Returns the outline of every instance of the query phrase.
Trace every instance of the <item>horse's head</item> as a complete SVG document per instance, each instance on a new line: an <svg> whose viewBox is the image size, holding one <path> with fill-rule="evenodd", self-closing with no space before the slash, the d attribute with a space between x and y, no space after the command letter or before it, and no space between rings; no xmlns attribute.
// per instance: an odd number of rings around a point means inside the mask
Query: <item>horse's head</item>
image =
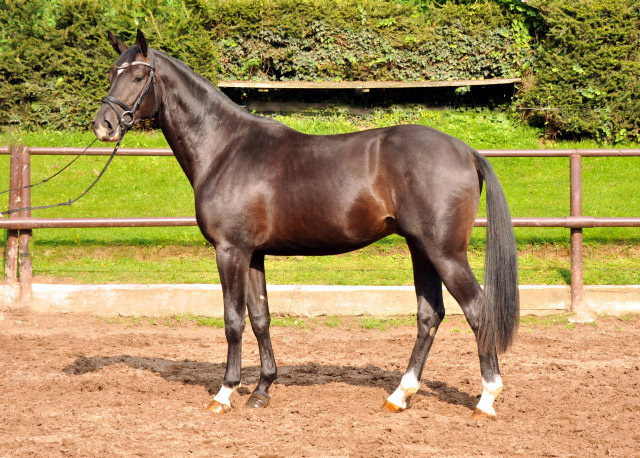
<svg viewBox="0 0 640 458"><path fill-rule="evenodd" d="M155 56L153 50L148 47L142 31L138 30L135 46L128 47L109 31L108 38L112 46L119 55L114 67L109 74L110 89L94 119L94 133L100 141L115 141L121 138L128 129L141 119L153 117L158 110L158 97L155 76Z"/></svg>

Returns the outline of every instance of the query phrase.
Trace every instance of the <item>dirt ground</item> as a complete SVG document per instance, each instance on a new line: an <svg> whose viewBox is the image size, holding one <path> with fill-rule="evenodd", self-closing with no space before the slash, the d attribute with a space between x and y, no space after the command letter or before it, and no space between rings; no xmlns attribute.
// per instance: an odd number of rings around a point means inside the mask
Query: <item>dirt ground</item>
<svg viewBox="0 0 640 458"><path fill-rule="evenodd" d="M89 316L66 314L38 314L21 310L0 312L0 456L284 456L583 456L640 456L640 317L598 318L596 325L547 324L542 320L522 324L515 347L500 359L505 391L495 405L499 419L478 421L471 418L481 387L474 338L460 317L451 317L440 328L424 374L422 388L414 397L409 410L395 415L380 410L385 398L399 383L415 338L415 328L404 326L384 330L363 330L354 317L331 329L320 321L307 329L278 327L271 330L280 376L272 388L271 406L259 411L240 408L249 396L246 390L231 397L235 408L224 416L215 416L204 410L223 378L226 348L223 330L186 323L163 324L149 320L112 322ZM259 374L257 345L248 326L244 348L244 385L254 388Z"/></svg>

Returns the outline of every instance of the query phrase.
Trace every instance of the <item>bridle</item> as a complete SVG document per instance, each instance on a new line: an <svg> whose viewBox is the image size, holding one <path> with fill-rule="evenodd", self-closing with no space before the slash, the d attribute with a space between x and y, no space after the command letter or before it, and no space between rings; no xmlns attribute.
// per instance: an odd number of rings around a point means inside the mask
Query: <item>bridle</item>
<svg viewBox="0 0 640 458"><path fill-rule="evenodd" d="M151 64L140 60L114 67L117 70L122 70L137 65L142 65L150 68L149 76L145 85L132 107L112 96L107 95L100 101L109 105L115 112L119 122L122 132L122 136L132 127L135 121L135 114L146 96L150 87L153 86L154 96L154 116L157 112L158 108L158 96L156 88L155 69L155 55L152 49L148 49L151 56ZM120 115L114 104L119 106L124 110ZM126 118L130 118L128 121Z"/></svg>
<svg viewBox="0 0 640 458"><path fill-rule="evenodd" d="M158 96L156 88L155 73L155 56L152 49L148 49L151 56L151 64L143 61L136 61L114 67L118 70L123 70L128 67L136 65L143 65L150 68L149 76L145 85L137 99L131 107L114 97L108 95L100 101L109 105L115 112L119 120L122 133L113 151L100 173L90 185L79 195L75 198L58 204L38 206L32 206L10 209L4 211L0 211L0 218L6 215L18 212L53 208L63 206L70 206L89 192L97 183L105 173L110 164L114 158L126 133L133 125L135 121L135 114L146 96L151 86L153 86L154 92L154 116L158 110ZM66 169L82 155L97 139L96 137L87 148L74 159L60 170L51 176L35 184L13 188L0 192L1 194L26 188L31 188L44 183L56 176ZM120 115L114 104L119 105L124 111ZM129 122L124 117L130 117Z"/></svg>

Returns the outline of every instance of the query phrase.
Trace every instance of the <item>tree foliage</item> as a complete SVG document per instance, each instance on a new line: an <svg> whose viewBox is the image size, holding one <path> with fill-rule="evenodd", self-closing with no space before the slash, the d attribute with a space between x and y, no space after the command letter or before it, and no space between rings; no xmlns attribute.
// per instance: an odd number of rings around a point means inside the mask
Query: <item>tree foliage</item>
<svg viewBox="0 0 640 458"><path fill-rule="evenodd" d="M546 126L548 134L564 136L590 136L602 141L611 142L640 139L640 3L621 0L554 0L541 3L541 8L548 22L549 27L535 71L535 78L527 84L520 98L520 105L527 109L527 115L533 123Z"/></svg>
<svg viewBox="0 0 640 458"><path fill-rule="evenodd" d="M105 3L92 0L0 0L0 125L18 125L24 128L63 128L84 127L90 123L98 101L107 89L107 73L115 57L105 38L106 30L112 30L126 42L133 42L136 28L142 29L153 47L166 51L187 63L208 79L350 80L438 80L519 76L531 63L535 54L533 43L522 12L501 6L500 0L478 0L468 4L445 3L441 6L426 7L411 1L385 0L116 0Z"/></svg>
<svg viewBox="0 0 640 458"><path fill-rule="evenodd" d="M212 80L216 79L218 62L217 49L208 32L201 24L203 4L196 1L186 2L171 0L116 0L106 3L89 0L0 0L0 125L18 125L25 128L70 128L88 126L97 108L96 102L105 94L108 87L107 74L115 59L115 54L106 39L106 31L113 30L127 43L134 43L136 27L142 29L148 36L153 45L189 62L200 73Z"/></svg>

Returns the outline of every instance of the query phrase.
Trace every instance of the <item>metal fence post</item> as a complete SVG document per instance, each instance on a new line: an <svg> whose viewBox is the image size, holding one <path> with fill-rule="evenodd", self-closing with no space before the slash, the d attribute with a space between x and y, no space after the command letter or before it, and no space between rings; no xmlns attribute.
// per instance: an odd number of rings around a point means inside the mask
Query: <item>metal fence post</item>
<svg viewBox="0 0 640 458"><path fill-rule="evenodd" d="M19 250L19 270L20 292L20 300L27 302L31 300L32 286L32 262L30 250L30 244L32 237L32 229L20 229L18 242ZM20 187L21 207L31 207L31 190L30 186L31 182L30 157L30 153L27 147L22 146L19 150L20 174ZM21 217L31 217L31 211L27 210L17 214Z"/></svg>
<svg viewBox="0 0 640 458"><path fill-rule="evenodd" d="M593 317L583 308L583 289L584 284L583 269L583 228L571 228L571 310L575 314L572 321L584 322L585 321L593 321ZM573 217L582 217L582 156L577 153L570 156L570 215Z"/></svg>
<svg viewBox="0 0 640 458"><path fill-rule="evenodd" d="M18 243L19 231L16 229L9 229L7 232L7 241L5 255L5 284L14 283L18 281ZM20 170L19 146L11 144L10 152L9 187L11 191L9 193L9 209L14 209L20 207L20 192L19 190L21 177ZM17 216L14 212L9 215L10 219Z"/></svg>

